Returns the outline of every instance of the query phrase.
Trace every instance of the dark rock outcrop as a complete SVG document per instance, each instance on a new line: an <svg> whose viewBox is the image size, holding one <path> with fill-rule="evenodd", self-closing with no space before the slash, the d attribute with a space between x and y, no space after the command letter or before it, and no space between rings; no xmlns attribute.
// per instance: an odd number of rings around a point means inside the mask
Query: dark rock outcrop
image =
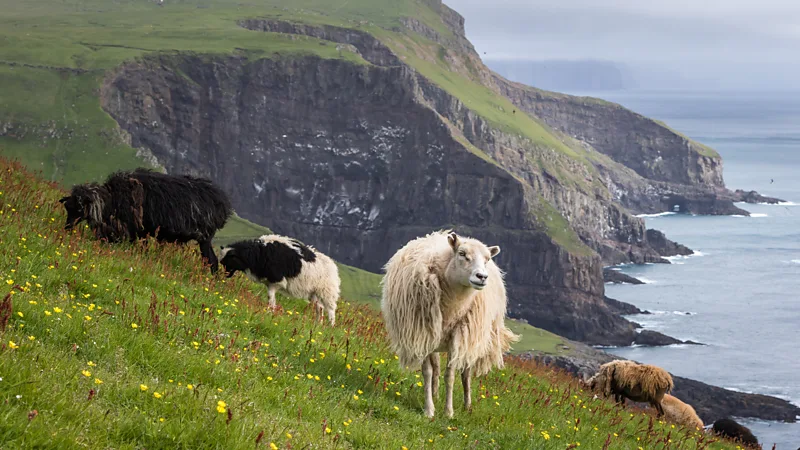
<svg viewBox="0 0 800 450"><path fill-rule="evenodd" d="M694 251L683 245L667 239L663 232L649 228L646 232L648 242L652 248L656 250L660 255L665 257L678 256L686 256L694 254Z"/></svg>
<svg viewBox="0 0 800 450"><path fill-rule="evenodd" d="M645 283L633 277L623 273L620 271L608 268L604 268L603 273L605 283L624 284L629 284L638 285Z"/></svg>
<svg viewBox="0 0 800 450"><path fill-rule="evenodd" d="M680 340L663 334L659 332L651 330L642 330L637 335L634 341L634 344L644 346L663 346L687 343Z"/></svg>
<svg viewBox="0 0 800 450"><path fill-rule="evenodd" d="M615 313L621 315L646 314L651 314L647 311L640 310L640 309L634 305L617 300L608 297L604 297L604 300L608 308Z"/></svg>
<svg viewBox="0 0 800 450"><path fill-rule="evenodd" d="M786 201L780 199L771 197L763 196L757 192L752 190L750 191L746 191L739 189L733 192L734 197L734 201L744 202L752 204L778 204Z"/></svg>

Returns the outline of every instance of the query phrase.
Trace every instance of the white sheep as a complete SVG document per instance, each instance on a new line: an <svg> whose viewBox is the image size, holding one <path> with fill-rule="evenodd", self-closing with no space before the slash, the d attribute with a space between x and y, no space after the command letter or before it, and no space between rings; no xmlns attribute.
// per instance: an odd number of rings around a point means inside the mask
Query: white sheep
<svg viewBox="0 0 800 450"><path fill-rule="evenodd" d="M464 407L469 410L471 403L470 376L482 376L494 367L504 367L503 355L518 337L505 327L507 301L503 275L492 259L500 250L498 246L488 247L476 239L460 237L455 232L439 231L411 241L395 253L386 265L381 306L392 349L397 353L401 366L412 368L422 367L425 396L425 416L434 417L433 395L438 395L439 352L448 352L446 372L446 416L453 417L452 394L455 370L460 370L464 392Z"/></svg>
<svg viewBox="0 0 800 450"><path fill-rule="evenodd" d="M340 279L337 266L333 260L319 251L295 239L273 234L262 236L258 239L242 241L221 248L221 262L227 271L227 277L231 277L237 271L243 271L249 277L268 286L269 298L269 307L276 308L276 292L280 290L293 297L311 300L315 312L322 321L323 309L327 314L331 325L335 325L335 313L340 292Z"/></svg>

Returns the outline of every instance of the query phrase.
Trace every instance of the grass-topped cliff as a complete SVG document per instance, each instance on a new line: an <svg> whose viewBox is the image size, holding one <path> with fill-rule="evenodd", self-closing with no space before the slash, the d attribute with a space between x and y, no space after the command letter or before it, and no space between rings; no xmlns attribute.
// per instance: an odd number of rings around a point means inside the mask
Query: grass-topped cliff
<svg viewBox="0 0 800 450"><path fill-rule="evenodd" d="M393 354L388 350L379 314L368 305L342 300L335 329L313 323L304 301L281 298L278 312L265 309L263 289L242 278L211 277L199 265L199 253L191 246L144 244L110 246L93 240L85 230L64 233L59 189L5 160L0 160L0 271L2 302L0 309L0 441L10 448L302 448L310 444L323 448L578 448L735 448L658 421L639 411L621 409L578 389L574 381L534 365L514 361L475 383L473 412L458 411L454 419L426 420L421 413L420 374L399 369Z"/></svg>
<svg viewBox="0 0 800 450"><path fill-rule="evenodd" d="M315 245L344 263L377 272L394 250L411 238L450 225L509 249L499 255L508 272L513 314L571 338L597 344L626 345L635 337L634 327L603 304L602 265L655 254L646 241L643 223L624 208L663 209L661 190L681 193L673 184L654 187L646 176L701 185L699 197L722 181L720 159L648 118L631 124L632 112L604 102L551 95L510 85L485 67L464 34L463 18L438 0L267 0L256 2L225 0L176 0L158 1L45 0L29 3L0 0L0 155L15 158L63 186L103 178L114 170L145 165L163 166L168 172L208 176L229 194L240 216Z"/></svg>

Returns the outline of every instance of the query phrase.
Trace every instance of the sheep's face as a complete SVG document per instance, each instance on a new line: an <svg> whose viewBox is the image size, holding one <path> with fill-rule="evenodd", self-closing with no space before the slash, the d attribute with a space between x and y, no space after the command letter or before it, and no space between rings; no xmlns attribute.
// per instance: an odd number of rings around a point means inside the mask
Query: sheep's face
<svg viewBox="0 0 800 450"><path fill-rule="evenodd" d="M598 373L593 376L587 379L582 380L581 384L593 392L598 392L601 390L603 390L606 383L606 376L602 373ZM609 394L604 392L607 396Z"/></svg>
<svg viewBox="0 0 800 450"><path fill-rule="evenodd" d="M450 267L451 272L450 275L455 281L465 287L469 287L479 290L483 289L487 285L489 274L486 268L486 264L501 251L498 246L487 247L478 241L470 239L461 239L454 233L448 234L448 241L454 253L453 260Z"/></svg>
<svg viewBox="0 0 800 450"><path fill-rule="evenodd" d="M220 262L225 269L227 278L231 277L238 271L244 271L248 268L243 259L237 256L234 248L221 246L220 255Z"/></svg>
<svg viewBox="0 0 800 450"><path fill-rule="evenodd" d="M64 229L69 230L82 220L84 219L84 209L81 203L80 198L74 195L62 198L58 201L63 204L67 213L67 217Z"/></svg>
<svg viewBox="0 0 800 450"><path fill-rule="evenodd" d="M91 222L98 222L102 220L100 216L103 205L103 201L100 195L100 187L95 183L77 185L72 188L71 195L60 199L59 202L63 204L67 213L67 217L64 229L69 230L83 220Z"/></svg>

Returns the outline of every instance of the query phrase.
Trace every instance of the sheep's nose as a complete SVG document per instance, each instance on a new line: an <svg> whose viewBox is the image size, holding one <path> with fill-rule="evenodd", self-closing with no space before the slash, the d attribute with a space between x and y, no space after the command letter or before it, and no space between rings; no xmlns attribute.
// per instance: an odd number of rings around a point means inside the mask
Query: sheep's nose
<svg viewBox="0 0 800 450"><path fill-rule="evenodd" d="M485 281L488 277L488 274L479 272L475 274L476 278L477 278L481 281Z"/></svg>

